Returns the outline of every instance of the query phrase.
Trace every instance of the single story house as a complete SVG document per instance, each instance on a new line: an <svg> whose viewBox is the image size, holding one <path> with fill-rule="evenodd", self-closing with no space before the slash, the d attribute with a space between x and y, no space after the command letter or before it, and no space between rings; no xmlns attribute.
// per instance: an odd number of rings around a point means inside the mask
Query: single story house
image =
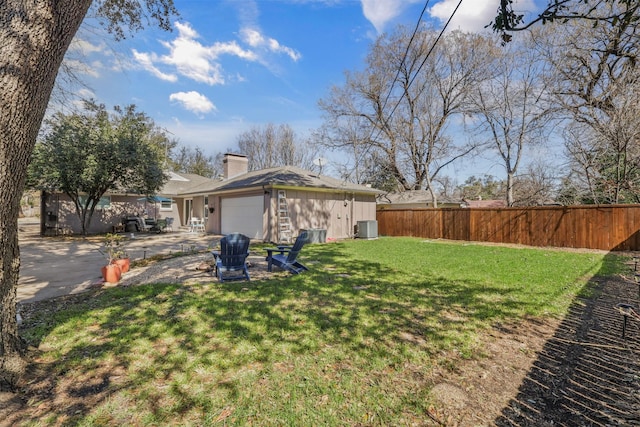
<svg viewBox="0 0 640 427"><path fill-rule="evenodd" d="M463 203L462 203L461 207L466 208L503 208L507 207L506 200L495 200L497 199L485 200L479 199L475 200L471 200L463 199Z"/></svg>
<svg viewBox="0 0 640 427"><path fill-rule="evenodd" d="M97 206L88 233L104 233L122 230L118 226L125 225L122 220L138 218L162 219L173 218L172 229L176 229L182 226L188 226L192 213L192 206L180 197L181 193L197 187L205 183L210 184L218 181L192 174L169 172L169 179L159 194L151 198L138 194L106 193ZM73 202L66 194L58 193L42 192L40 205L41 235L54 234L72 234L81 232L81 224Z"/></svg>
<svg viewBox="0 0 640 427"><path fill-rule="evenodd" d="M429 208L433 208L433 201L430 193L426 190L409 190L402 192L392 192L379 194L377 197L377 210L408 209ZM446 199L438 199L437 208L477 208L481 207L494 208L501 208L507 206L505 200L469 200L464 198L460 200Z"/></svg>
<svg viewBox="0 0 640 427"><path fill-rule="evenodd" d="M227 153L224 158L224 177L222 181L203 185L180 195L186 199L191 199L194 207L203 208L208 212L206 227L207 232L217 234L240 232L254 239L271 242L291 241L302 230L319 230L326 239L353 238L359 221L374 221L376 217L376 196L381 192L368 186L350 183L292 166L279 167L249 172L247 156Z"/></svg>
<svg viewBox="0 0 640 427"><path fill-rule="evenodd" d="M179 227L189 227L194 218L204 221L206 232L214 234L227 234L233 232L240 232L254 239L270 242L280 242L294 239L301 229L318 230L324 239L338 239L354 237L358 221L371 221L376 219L376 196L382 192L364 185L353 184L291 166L273 168L249 172L247 156L236 154L226 154L224 158L224 173L222 179L210 179L191 174L171 173L169 180L155 198L150 200L139 195L106 195L94 215L89 233L102 233L111 231L127 217L135 216L161 219L174 218L173 230ZM41 206L43 235L49 229L80 232L81 227L72 202L63 195L43 193Z"/></svg>
<svg viewBox="0 0 640 427"><path fill-rule="evenodd" d="M409 191L384 193L377 196L377 210L403 209L433 208L433 200L430 193L426 190L407 190ZM438 199L437 204L438 208L453 207L461 207L461 202L459 201L446 199Z"/></svg>

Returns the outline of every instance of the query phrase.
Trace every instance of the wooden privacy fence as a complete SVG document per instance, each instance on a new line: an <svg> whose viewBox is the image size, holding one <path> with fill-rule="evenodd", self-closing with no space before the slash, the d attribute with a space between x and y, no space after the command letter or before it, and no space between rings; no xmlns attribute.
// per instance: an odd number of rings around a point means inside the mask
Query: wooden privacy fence
<svg viewBox="0 0 640 427"><path fill-rule="evenodd" d="M596 205L508 208L440 208L377 210L378 234L384 236L411 236L424 238L519 244L531 246L599 249L612 251L633 250L640 250L640 205Z"/></svg>

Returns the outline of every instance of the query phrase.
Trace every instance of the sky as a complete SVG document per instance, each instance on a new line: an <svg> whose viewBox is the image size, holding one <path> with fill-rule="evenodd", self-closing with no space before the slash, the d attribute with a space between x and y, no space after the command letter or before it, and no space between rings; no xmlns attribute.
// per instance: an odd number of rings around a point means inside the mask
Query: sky
<svg viewBox="0 0 640 427"><path fill-rule="evenodd" d="M271 123L290 125L299 137L305 137L322 124L322 113L318 106L319 99L328 96L331 86L344 84L344 72L361 70L371 45L379 35L399 25L415 27L425 6L425 0L174 0L180 15L175 21L171 33L150 27L116 43L91 24L81 31L71 47L68 62L77 66L77 72L87 85L76 93L110 106L134 104L185 146L198 147L210 155L231 150L237 146L237 138L242 132ZM448 28L482 32L495 15L498 0L463 0ZM459 0L430 0L422 19L440 28L449 19ZM517 6L525 12L534 9L533 0L521 0ZM332 153L325 153L331 162Z"/></svg>

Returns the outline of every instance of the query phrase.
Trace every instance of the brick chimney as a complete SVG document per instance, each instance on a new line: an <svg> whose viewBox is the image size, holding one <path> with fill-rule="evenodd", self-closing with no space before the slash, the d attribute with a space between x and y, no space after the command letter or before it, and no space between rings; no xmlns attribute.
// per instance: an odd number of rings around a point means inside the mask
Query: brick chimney
<svg viewBox="0 0 640 427"><path fill-rule="evenodd" d="M246 156L241 154L225 153L223 159L223 168L224 176L223 176L225 180L230 179L248 172L248 160Z"/></svg>

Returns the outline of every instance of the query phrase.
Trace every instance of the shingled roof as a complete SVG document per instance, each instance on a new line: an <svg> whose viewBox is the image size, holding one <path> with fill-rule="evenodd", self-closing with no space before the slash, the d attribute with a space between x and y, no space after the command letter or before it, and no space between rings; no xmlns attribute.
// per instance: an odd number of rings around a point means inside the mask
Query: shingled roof
<svg viewBox="0 0 640 427"><path fill-rule="evenodd" d="M199 188L204 187L208 187L215 186L221 182L195 174L169 172L169 179L165 184L159 193L163 195L171 196L175 196L193 192Z"/></svg>
<svg viewBox="0 0 640 427"><path fill-rule="evenodd" d="M506 200L469 200L463 199L463 207L474 208L502 208L507 207Z"/></svg>
<svg viewBox="0 0 640 427"><path fill-rule="evenodd" d="M342 181L334 178L313 173L313 172L294 166L284 166L253 171L225 181L217 182L211 185L195 188L188 192L188 194L219 192L226 192L234 190L248 189L258 187L290 187L311 188L333 190L339 190L360 193L378 194L382 191L366 186Z"/></svg>
<svg viewBox="0 0 640 427"><path fill-rule="evenodd" d="M385 206L389 207L396 206L429 207L433 206L433 200L431 194L426 190L408 190L401 192L391 192L379 195L377 199L379 206ZM437 202L440 207L447 205L450 206L459 206L460 204L459 200L444 198L438 198Z"/></svg>

